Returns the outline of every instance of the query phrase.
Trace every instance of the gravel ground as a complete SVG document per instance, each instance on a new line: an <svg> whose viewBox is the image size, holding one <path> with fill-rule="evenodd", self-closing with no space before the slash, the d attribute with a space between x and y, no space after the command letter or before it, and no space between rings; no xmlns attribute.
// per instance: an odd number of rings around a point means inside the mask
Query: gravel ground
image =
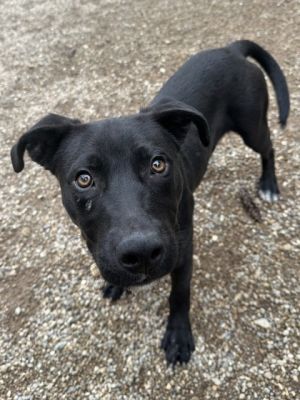
<svg viewBox="0 0 300 400"><path fill-rule="evenodd" d="M0 398L17 400L54 399L284 399L299 399L300 378L299 273L300 243L299 234L300 212L300 145L299 141L300 107L300 0L231 1L175 0L170 1L72 0L43 2L32 0L2 0L0 6L0 75L0 133L0 215L1 219L0 264ZM159 345L165 326L168 309L169 278L125 296L116 305L102 299L100 289L103 284L77 232L62 207L58 185L52 176L33 163L27 162L25 170L20 176L13 173L9 157L10 147L24 130L46 113L51 111L86 120L131 113L147 103L162 84L188 56L204 48L220 46L239 38L255 39L275 56L286 73L291 93L291 116L285 132L278 130L276 109L272 90L269 116L276 151L278 177L283 197L277 205L269 206L255 197L255 182L260 170L258 156L244 146L238 137L230 135L224 139L212 157L205 179L196 194L194 271L191 316L196 346L191 362L174 370L167 368ZM262 217L262 223L254 222L243 209L238 195L240 188L246 188L254 198Z"/></svg>

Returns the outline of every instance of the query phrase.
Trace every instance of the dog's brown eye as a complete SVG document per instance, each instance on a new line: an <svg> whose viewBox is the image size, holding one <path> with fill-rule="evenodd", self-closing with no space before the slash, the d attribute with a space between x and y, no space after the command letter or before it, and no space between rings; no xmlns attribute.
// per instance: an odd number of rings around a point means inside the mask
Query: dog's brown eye
<svg viewBox="0 0 300 400"><path fill-rule="evenodd" d="M163 173L166 169L167 165L165 160L164 159L160 157L157 157L153 159L151 163L151 171L154 173Z"/></svg>
<svg viewBox="0 0 300 400"><path fill-rule="evenodd" d="M78 175L75 181L77 186L80 188L84 189L88 188L92 185L93 181L93 180L90 174L86 172L83 172Z"/></svg>

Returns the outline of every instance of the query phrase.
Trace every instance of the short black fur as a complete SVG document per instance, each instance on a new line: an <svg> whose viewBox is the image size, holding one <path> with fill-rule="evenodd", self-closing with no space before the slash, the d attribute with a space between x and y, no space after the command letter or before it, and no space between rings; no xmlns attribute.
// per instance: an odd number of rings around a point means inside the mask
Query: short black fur
<svg viewBox="0 0 300 400"><path fill-rule="evenodd" d="M246 60L245 56L251 56L262 65L272 82L276 93L281 125L285 126L289 112L289 95L286 80L279 66L272 56L255 43L248 41L238 41L225 48L204 51L190 58L165 84L150 104L135 115L83 124L79 121L51 114L43 119L22 136L11 152L12 163L15 171L20 172L24 166L23 156L26 149L32 159L51 171L58 179L61 187L63 203L74 223L79 226L89 249L108 284L103 290L104 296L116 301L127 287L146 284L170 273L172 282L170 298L170 310L166 332L161 344L169 364L188 362L194 349L194 343L189 316L190 302L190 282L192 274L193 236L193 192L199 184L206 170L209 158L221 137L228 131L236 131L248 146L261 155L262 173L259 183L259 193L264 200L273 201L278 199L279 192L275 172L275 159L267 121L268 95L263 73L256 65ZM88 187L80 185L88 178Z"/></svg>

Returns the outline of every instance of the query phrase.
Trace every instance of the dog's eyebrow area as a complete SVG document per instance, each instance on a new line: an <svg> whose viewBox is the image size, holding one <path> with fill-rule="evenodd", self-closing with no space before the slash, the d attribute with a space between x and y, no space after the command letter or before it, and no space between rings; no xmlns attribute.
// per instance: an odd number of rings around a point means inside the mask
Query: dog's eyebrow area
<svg viewBox="0 0 300 400"><path fill-rule="evenodd" d="M137 146L132 149L132 154L137 157L144 160L148 160L155 156L160 155L164 155L169 158L171 158L170 151L165 147L167 146L157 144L149 145L151 146L142 144Z"/></svg>
<svg viewBox="0 0 300 400"><path fill-rule="evenodd" d="M149 160L154 155L155 151L154 149L147 146L140 145L133 149L132 153L132 157L133 155L135 161L139 161L144 162Z"/></svg>
<svg viewBox="0 0 300 400"><path fill-rule="evenodd" d="M105 166L103 162L100 158L100 157L95 154L90 154L92 155L83 155L81 156L73 163L72 164L68 170L67 175L67 180L69 181L74 179L74 174L75 174L81 170L87 169L88 170L93 171L97 171L104 170Z"/></svg>

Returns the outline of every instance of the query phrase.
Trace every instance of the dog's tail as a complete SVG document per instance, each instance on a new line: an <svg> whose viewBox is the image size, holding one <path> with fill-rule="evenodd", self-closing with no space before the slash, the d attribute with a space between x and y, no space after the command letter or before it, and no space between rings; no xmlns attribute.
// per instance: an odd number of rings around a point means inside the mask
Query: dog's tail
<svg viewBox="0 0 300 400"><path fill-rule="evenodd" d="M276 95L279 112L279 122L282 128L285 126L289 115L290 105L289 92L286 79L279 65L273 57L265 50L260 46L252 41L246 40L242 40L232 43L229 48L237 52L245 57L249 56L256 60L263 68L269 77L273 85Z"/></svg>

